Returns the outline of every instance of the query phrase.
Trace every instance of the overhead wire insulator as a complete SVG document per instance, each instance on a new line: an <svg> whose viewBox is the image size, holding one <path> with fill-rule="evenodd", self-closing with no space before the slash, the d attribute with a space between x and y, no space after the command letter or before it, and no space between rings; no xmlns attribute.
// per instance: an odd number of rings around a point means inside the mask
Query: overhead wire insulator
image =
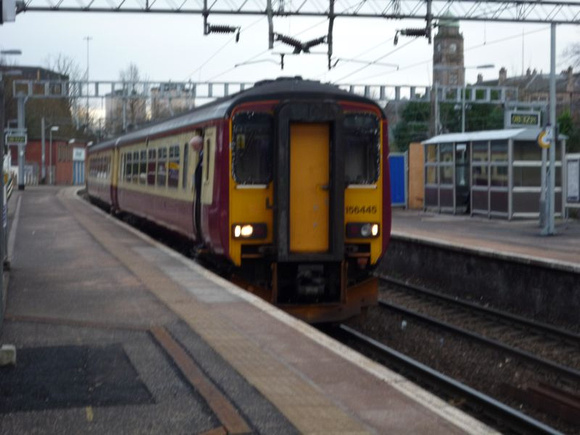
<svg viewBox="0 0 580 435"><path fill-rule="evenodd" d="M276 41L280 41L284 43L293 47L294 47L294 53L296 54L301 52L302 50L302 43L298 40L294 38L280 34L276 33L274 33Z"/></svg>
<svg viewBox="0 0 580 435"><path fill-rule="evenodd" d="M410 28L408 29L404 29L400 30L400 32L401 36L422 37L423 37L427 36L427 32L428 33L426 28L418 28L412 29L414 28Z"/></svg>
<svg viewBox="0 0 580 435"><path fill-rule="evenodd" d="M424 28L412 28L397 30L394 39L394 45L398 45L399 35L403 36L418 37L426 37L430 40L431 36L430 27Z"/></svg>
<svg viewBox="0 0 580 435"><path fill-rule="evenodd" d="M227 34L232 33L236 33L236 42L240 41L239 40L240 34L240 27L231 26L225 25L210 25L209 22L206 26L206 34L215 33Z"/></svg>

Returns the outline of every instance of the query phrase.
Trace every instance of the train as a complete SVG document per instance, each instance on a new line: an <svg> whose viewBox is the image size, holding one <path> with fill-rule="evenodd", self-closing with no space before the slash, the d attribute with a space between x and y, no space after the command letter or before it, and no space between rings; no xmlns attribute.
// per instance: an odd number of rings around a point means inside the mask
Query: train
<svg viewBox="0 0 580 435"><path fill-rule="evenodd" d="M87 150L86 189L90 199L105 205L114 213L125 213L145 219L183 236L200 255L219 260L231 266L231 278L259 296L294 316L311 323L339 321L355 315L377 302L379 282L371 273L387 249L391 231L390 182L388 156L388 125L385 113L375 101L343 90L336 86L298 77L287 77L258 82L253 87L194 108L187 112L90 146Z"/></svg>

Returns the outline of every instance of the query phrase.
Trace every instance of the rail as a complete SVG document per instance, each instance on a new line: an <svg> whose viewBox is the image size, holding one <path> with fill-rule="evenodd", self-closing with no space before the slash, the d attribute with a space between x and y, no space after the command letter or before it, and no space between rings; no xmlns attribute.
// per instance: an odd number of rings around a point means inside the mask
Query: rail
<svg viewBox="0 0 580 435"><path fill-rule="evenodd" d="M559 434L557 430L526 415L486 395L419 362L345 325L340 325L339 339L353 340L371 348L392 362L411 376L429 384L434 385L449 394L458 396L468 401L464 404L473 408L480 408L479 412L488 415L501 424L519 432L528 433Z"/></svg>

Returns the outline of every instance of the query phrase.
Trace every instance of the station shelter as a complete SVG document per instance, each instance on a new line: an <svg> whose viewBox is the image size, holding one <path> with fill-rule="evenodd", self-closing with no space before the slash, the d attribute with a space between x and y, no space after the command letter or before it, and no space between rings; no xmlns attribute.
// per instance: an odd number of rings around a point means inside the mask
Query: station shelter
<svg viewBox="0 0 580 435"><path fill-rule="evenodd" d="M424 149L424 209L457 214L469 213L473 215L511 219L518 218L535 218L540 216L540 203L542 188L542 149L538 144L537 138L541 128L524 128L447 134L439 135L422 142ZM556 149L555 180L555 216L562 215L564 210L563 189L566 136L560 135Z"/></svg>

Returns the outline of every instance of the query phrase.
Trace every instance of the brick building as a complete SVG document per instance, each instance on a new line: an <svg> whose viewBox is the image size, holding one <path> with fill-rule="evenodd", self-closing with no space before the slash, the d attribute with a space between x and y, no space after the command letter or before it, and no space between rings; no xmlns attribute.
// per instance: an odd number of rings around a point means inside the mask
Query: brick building
<svg viewBox="0 0 580 435"><path fill-rule="evenodd" d="M503 66L499 72L498 78L493 80L485 80L479 75L477 85L490 86L512 86L518 88L519 102L549 102L549 86L550 74L539 72L535 69L528 69L525 75L509 77L506 70ZM577 124L580 123L580 73L574 73L572 67L569 68L556 75L556 84L557 116L568 110Z"/></svg>

